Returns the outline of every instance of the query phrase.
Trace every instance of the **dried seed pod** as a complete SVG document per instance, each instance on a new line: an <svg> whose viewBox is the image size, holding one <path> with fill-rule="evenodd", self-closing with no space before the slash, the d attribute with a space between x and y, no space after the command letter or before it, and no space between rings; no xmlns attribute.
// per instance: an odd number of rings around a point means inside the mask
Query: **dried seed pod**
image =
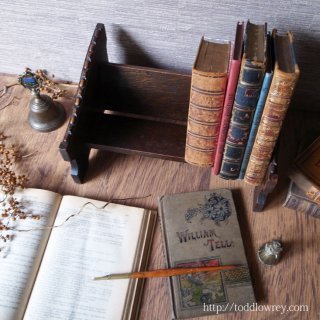
<svg viewBox="0 0 320 320"><path fill-rule="evenodd" d="M15 170L15 165L17 161L23 158L14 144L8 145L8 146L2 141L0 144L0 189L3 195L2 199L0 199L1 206L0 209L0 241L5 242L11 240L10 234L6 233L12 230L11 223L12 221L23 220L29 218L39 220L41 216L26 212L19 201L14 197L14 193L17 188L24 188L28 179L27 179L26 175L19 175ZM0 131L0 139L5 140L6 138L4 134ZM1 245L0 250L1 252Z"/></svg>

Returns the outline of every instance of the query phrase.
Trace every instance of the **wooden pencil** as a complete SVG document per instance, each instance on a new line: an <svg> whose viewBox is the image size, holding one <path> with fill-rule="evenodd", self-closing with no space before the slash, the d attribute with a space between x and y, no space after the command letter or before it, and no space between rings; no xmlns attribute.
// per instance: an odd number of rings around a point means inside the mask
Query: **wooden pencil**
<svg viewBox="0 0 320 320"><path fill-rule="evenodd" d="M181 275L186 274L191 274L201 272L211 272L229 270L243 266L231 265L227 265L225 266L213 266L191 267L179 268L161 269L145 271L128 273L114 274L108 274L104 276L100 277L95 277L94 280L108 280L121 279L136 278L134 279L141 278L150 278L165 277Z"/></svg>

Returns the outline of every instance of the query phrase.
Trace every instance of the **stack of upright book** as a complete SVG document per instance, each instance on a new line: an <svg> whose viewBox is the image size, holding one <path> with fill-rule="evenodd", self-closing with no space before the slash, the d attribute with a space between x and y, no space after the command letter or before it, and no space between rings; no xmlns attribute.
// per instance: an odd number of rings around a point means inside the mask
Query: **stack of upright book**
<svg viewBox="0 0 320 320"><path fill-rule="evenodd" d="M275 28L270 35L267 31L267 24L254 24L248 21L245 28L243 22L237 24L235 40L231 57L229 56L230 44L222 44L202 39L199 48L192 72L192 79L187 134L185 160L192 164L204 166L212 166L214 174L226 179L242 179L249 184L256 185L262 184L277 140L293 94L299 75L299 69L296 63L293 47L293 37L291 31L280 36Z"/></svg>

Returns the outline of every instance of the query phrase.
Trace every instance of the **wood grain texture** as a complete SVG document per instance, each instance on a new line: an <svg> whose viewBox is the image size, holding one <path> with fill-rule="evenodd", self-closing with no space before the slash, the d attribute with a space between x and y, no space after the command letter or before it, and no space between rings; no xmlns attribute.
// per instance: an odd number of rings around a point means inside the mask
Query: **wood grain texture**
<svg viewBox="0 0 320 320"><path fill-rule="evenodd" d="M320 315L319 301L320 297L319 278L319 267L320 259L319 250L320 220L301 213L297 213L281 206L287 191L288 181L284 173L296 154L297 149L301 147L297 142L303 136L309 141L319 134L319 114L311 114L292 111L285 123L286 133L281 137L283 141L279 163L280 177L276 192L272 194L264 212L255 214L251 210L252 206L253 188L240 181L229 181L213 177L210 183L210 188L232 188L239 217L239 221L256 295L261 304L308 305L310 312L290 312L282 315L278 312L243 312L200 318L204 320L238 320L243 319L253 320L318 319ZM4 130L11 142L17 145L24 154L36 152L34 156L25 159L17 168L19 172L29 174L29 186L47 189L64 194L84 196L100 200L105 200L150 195L150 197L123 201L115 200L115 202L155 209L159 195L208 189L209 185L210 169L197 168L187 164L137 156L119 155L100 151L91 153L90 162L89 181L82 185L75 184L70 175L68 163L63 161L57 149L63 137L66 124L59 130L49 133L39 133L32 130L27 123L29 93L19 85L9 89L8 94L0 99L0 109L8 103L12 104L0 112L0 130ZM171 309L166 279L147 279L139 320L171 320ZM282 239L286 249L282 260L279 265L269 268L261 266L256 257L256 251L265 242L272 239ZM164 259L160 229L158 223L153 243L149 269L164 268ZM7 76L0 76L0 87L11 82L15 79ZM68 112L71 108L74 101L68 99L62 101Z"/></svg>
<svg viewBox="0 0 320 320"><path fill-rule="evenodd" d="M320 224L318 220L303 213L298 213L292 210L282 207L288 190L289 180L286 175L287 170L291 166L296 155L320 134L320 115L316 113L305 113L298 111L290 111L284 123L283 130L280 137L280 153L278 159L279 180L275 190L269 197L266 207L262 213L252 213L253 188L242 181L225 181L212 176L210 183L210 188L225 187L233 189L246 251L257 300L260 304L273 305L308 305L310 312L290 312L283 314L276 312L249 312L236 315L220 316L215 319L290 319L319 319L320 311L318 302L320 297L319 281L320 277L319 267L320 259L319 248L320 232ZM273 239L281 239L285 248L282 260L279 264L273 267L265 267L258 262L256 252L262 244Z"/></svg>
<svg viewBox="0 0 320 320"><path fill-rule="evenodd" d="M74 183L70 175L69 164L62 160L58 148L66 129L67 122L59 130L49 133L40 133L33 130L27 123L28 105L30 93L21 86L14 86L8 90L7 94L0 98L0 109L8 104L10 105L0 112L0 131L4 131L10 142L15 144L25 154L35 153L33 157L28 157L17 166L17 170L21 173L26 173L30 180L27 186L31 187L47 189L63 194L77 195L105 201L113 199L115 202L152 209L156 209L158 199L161 195L189 191L203 190L207 189L209 184L210 170L191 166L187 164L144 157L122 155L93 150L90 155L90 169L87 183L80 185ZM143 307L141 319L154 319L153 314L160 319L169 319L170 307L168 292L166 286L166 279L157 279L147 284L143 302ZM150 269L164 268L163 252L158 223L155 234L150 265ZM5 76L0 76L0 88L15 81L15 77ZM73 100L63 100L62 102L70 114ZM116 200L120 198L143 197L149 195L149 197L124 201Z"/></svg>
<svg viewBox="0 0 320 320"><path fill-rule="evenodd" d="M0 49L0 68L1 72L20 73L27 66L46 69L63 79L78 81L87 47L96 23L101 22L107 26L109 61L114 62L166 68L191 73L191 68L201 36L205 35L209 38L233 40L237 21L268 22L269 30L276 27L280 31L291 30L295 36L298 61L301 69L301 77L293 103L296 108L317 110L320 98L318 73L319 69L318 57L320 42L320 2L316 0L271 0L267 2L263 0L182 0L171 2L167 1L143 0L128 1L124 0L95 0L89 1L61 0L57 1L33 0L27 1L18 0L4 3L0 12L0 32L1 36Z"/></svg>

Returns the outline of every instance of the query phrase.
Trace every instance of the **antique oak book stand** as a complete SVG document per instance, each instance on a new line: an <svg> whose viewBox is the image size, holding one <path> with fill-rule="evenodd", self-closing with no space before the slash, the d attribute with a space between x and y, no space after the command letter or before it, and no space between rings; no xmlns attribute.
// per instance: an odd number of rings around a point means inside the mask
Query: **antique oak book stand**
<svg viewBox="0 0 320 320"><path fill-rule="evenodd" d="M71 163L71 174L75 182L79 183L83 181L88 166L89 154L91 148L111 151L121 153L136 154L178 161L184 161L186 130L191 79L191 75L178 73L166 70L118 64L108 62L106 47L106 36L104 24L97 24L89 46L83 67L77 93L77 97L67 131L60 146L60 151L63 158Z"/></svg>
<svg viewBox="0 0 320 320"><path fill-rule="evenodd" d="M60 147L60 151L64 160L69 161L71 165L71 174L75 182L82 183L89 164L89 154L91 148L129 154L136 154L177 161L184 161L185 146L191 79L191 75L178 73L166 70L112 63L108 62L106 46L106 32L103 24L97 24L86 55L77 91L76 100L66 133ZM261 211L265 204L267 195L273 191L277 181L276 164L271 162L265 183L261 186L255 188L254 203L254 211Z"/></svg>

